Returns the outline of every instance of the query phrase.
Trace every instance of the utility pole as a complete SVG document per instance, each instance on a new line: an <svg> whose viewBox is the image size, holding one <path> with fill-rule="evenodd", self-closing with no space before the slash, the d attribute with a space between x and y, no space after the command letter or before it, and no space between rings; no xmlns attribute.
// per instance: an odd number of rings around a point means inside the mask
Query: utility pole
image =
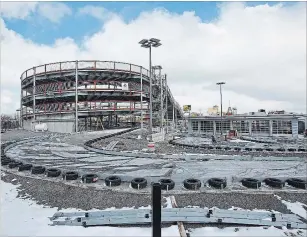
<svg viewBox="0 0 307 237"><path fill-rule="evenodd" d="M226 82L219 82L215 84L219 85L220 89L220 104L221 102L220 106L221 104L220 117L220 127L221 137L223 136L222 119L223 119L222 114L222 85L226 84L224 83Z"/></svg>

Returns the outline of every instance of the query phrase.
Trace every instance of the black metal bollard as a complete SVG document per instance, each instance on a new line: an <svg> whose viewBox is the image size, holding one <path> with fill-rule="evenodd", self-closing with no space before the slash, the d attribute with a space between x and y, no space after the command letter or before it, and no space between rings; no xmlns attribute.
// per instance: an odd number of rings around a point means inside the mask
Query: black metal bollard
<svg viewBox="0 0 307 237"><path fill-rule="evenodd" d="M160 183L153 183L152 186L152 237L161 237L161 187Z"/></svg>

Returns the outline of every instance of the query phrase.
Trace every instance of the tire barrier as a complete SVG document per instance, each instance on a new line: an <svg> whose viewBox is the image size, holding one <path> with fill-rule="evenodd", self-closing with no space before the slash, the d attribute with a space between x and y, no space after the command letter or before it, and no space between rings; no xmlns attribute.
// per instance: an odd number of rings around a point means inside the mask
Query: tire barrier
<svg viewBox="0 0 307 237"><path fill-rule="evenodd" d="M185 179L183 183L185 188L191 190L198 190L201 186L201 181L197 179Z"/></svg>
<svg viewBox="0 0 307 237"><path fill-rule="evenodd" d="M283 188L285 186L285 182L279 179L275 178L268 178L264 180L265 184L271 187L276 188Z"/></svg>
<svg viewBox="0 0 307 237"><path fill-rule="evenodd" d="M18 167L18 171L20 171L31 170L31 169L33 165L31 164L23 164Z"/></svg>
<svg viewBox="0 0 307 237"><path fill-rule="evenodd" d="M227 186L227 182L226 179L214 178L212 178L208 180L208 184L212 187L219 189L222 189L226 187Z"/></svg>
<svg viewBox="0 0 307 237"><path fill-rule="evenodd" d="M7 165L13 161L9 158L3 158L5 159L1 159L1 164L4 165L2 166Z"/></svg>
<svg viewBox="0 0 307 237"><path fill-rule="evenodd" d="M173 180L169 179L160 179L158 182L160 183L162 191L163 190L168 190L166 191L174 189L175 185L175 182Z"/></svg>
<svg viewBox="0 0 307 237"><path fill-rule="evenodd" d="M64 173L62 176L64 180L74 180L78 179L79 175L77 172L71 171L67 171L69 172Z"/></svg>
<svg viewBox="0 0 307 237"><path fill-rule="evenodd" d="M83 178L81 178L83 183L96 183L98 180L99 179L97 175L95 174L86 174L81 177Z"/></svg>
<svg viewBox="0 0 307 237"><path fill-rule="evenodd" d="M307 181L301 179L295 178L291 178L287 180L286 181L289 185L294 187L296 188L303 189L307 189Z"/></svg>
<svg viewBox="0 0 307 237"><path fill-rule="evenodd" d="M117 176L108 176L105 180L106 187L107 186L111 187L115 186L119 186L121 183L121 178Z"/></svg>
<svg viewBox="0 0 307 237"><path fill-rule="evenodd" d="M131 182L131 187L134 189L145 189L143 188L147 187L147 180L144 178L134 178Z"/></svg>
<svg viewBox="0 0 307 237"><path fill-rule="evenodd" d="M33 166L31 170L31 173L34 174L44 174L46 169L45 167L41 166Z"/></svg>
<svg viewBox="0 0 307 237"><path fill-rule="evenodd" d="M56 177L60 176L61 172L61 170L54 168L50 168L46 170L46 176L49 177Z"/></svg>
<svg viewBox="0 0 307 237"><path fill-rule="evenodd" d="M137 128L136 126L136 128L132 128L127 130L116 133L110 134L105 135L105 136L89 140L84 143L84 146L86 147L95 148L91 145L94 143L101 140L112 137L120 135L131 132L139 128Z"/></svg>
<svg viewBox="0 0 307 237"><path fill-rule="evenodd" d="M17 167L23 164L21 163L23 162L19 162L13 161L9 163L8 166L10 169L16 168Z"/></svg>
<svg viewBox="0 0 307 237"><path fill-rule="evenodd" d="M261 181L260 181L256 179L250 178L246 178L242 180L241 181L243 186L247 187L248 188L259 189L257 188L261 187Z"/></svg>
<svg viewBox="0 0 307 237"><path fill-rule="evenodd" d="M285 152L285 149L283 148L279 148L275 150L282 152Z"/></svg>
<svg viewBox="0 0 307 237"><path fill-rule="evenodd" d="M267 147L269 148L262 147L264 148L257 147L259 148L247 147L243 148L239 147L227 147L229 146L224 147L217 145L194 145L178 143L175 141L178 139L174 139L170 141L169 140L169 144L178 146L183 148L187 147L188 148L201 148L209 150L219 150L232 151L230 150L237 151L251 151L262 152L260 151L275 152L277 151L282 152L306 152L307 150L307 149L302 147L298 149L294 148L287 148L289 149L283 148L279 148L275 149L271 148ZM263 141L258 141L258 143L269 143L271 142ZM246 139L241 139L244 140L248 140Z"/></svg>

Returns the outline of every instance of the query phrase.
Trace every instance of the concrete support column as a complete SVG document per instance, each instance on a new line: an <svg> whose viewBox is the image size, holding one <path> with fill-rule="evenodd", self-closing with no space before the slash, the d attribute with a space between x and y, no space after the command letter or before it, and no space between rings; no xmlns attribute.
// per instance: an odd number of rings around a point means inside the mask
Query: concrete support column
<svg viewBox="0 0 307 237"><path fill-rule="evenodd" d="M198 134L202 133L201 132L201 121L198 121Z"/></svg>
<svg viewBox="0 0 307 237"><path fill-rule="evenodd" d="M191 134L192 132L192 124L191 120L187 120L188 128L188 133Z"/></svg>
<svg viewBox="0 0 307 237"><path fill-rule="evenodd" d="M229 121L230 125L230 130L233 130L233 121L231 120Z"/></svg>
<svg viewBox="0 0 307 237"><path fill-rule="evenodd" d="M273 136L273 121L271 120L269 120L269 136Z"/></svg>
<svg viewBox="0 0 307 237"><path fill-rule="evenodd" d="M298 119L293 119L291 120L292 132L292 137L294 138L298 138Z"/></svg>
<svg viewBox="0 0 307 237"><path fill-rule="evenodd" d="M252 136L252 122L254 121L250 120L248 121L249 127L249 135Z"/></svg>
<svg viewBox="0 0 307 237"><path fill-rule="evenodd" d="M215 137L216 133L216 121L213 121L213 134Z"/></svg>

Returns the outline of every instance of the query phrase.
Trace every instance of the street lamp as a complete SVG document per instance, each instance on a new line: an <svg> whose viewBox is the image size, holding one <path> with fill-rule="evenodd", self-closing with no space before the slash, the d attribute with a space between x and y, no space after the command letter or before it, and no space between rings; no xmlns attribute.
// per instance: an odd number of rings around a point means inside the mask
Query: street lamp
<svg viewBox="0 0 307 237"><path fill-rule="evenodd" d="M160 40L155 38L150 38L152 39L143 39L138 43L141 44L141 47L148 48L149 50L149 67L150 73L149 77L150 81L150 92L149 90L150 96L150 114L149 127L150 141L152 141L152 69L151 51L152 47L158 47L162 45L160 42Z"/></svg>
<svg viewBox="0 0 307 237"><path fill-rule="evenodd" d="M160 110L161 114L161 119L160 123L161 131L163 130L163 82L161 73L162 67L161 65L154 65L156 66L152 66L153 71L154 69L154 73L155 75L155 70L158 70L159 72L160 88L160 102L161 112Z"/></svg>
<svg viewBox="0 0 307 237"><path fill-rule="evenodd" d="M220 126L221 138L223 136L222 125L222 85L226 84L224 83L226 82L217 82L219 83L215 83L220 86L220 93L221 105L220 116L221 120L220 122Z"/></svg>

